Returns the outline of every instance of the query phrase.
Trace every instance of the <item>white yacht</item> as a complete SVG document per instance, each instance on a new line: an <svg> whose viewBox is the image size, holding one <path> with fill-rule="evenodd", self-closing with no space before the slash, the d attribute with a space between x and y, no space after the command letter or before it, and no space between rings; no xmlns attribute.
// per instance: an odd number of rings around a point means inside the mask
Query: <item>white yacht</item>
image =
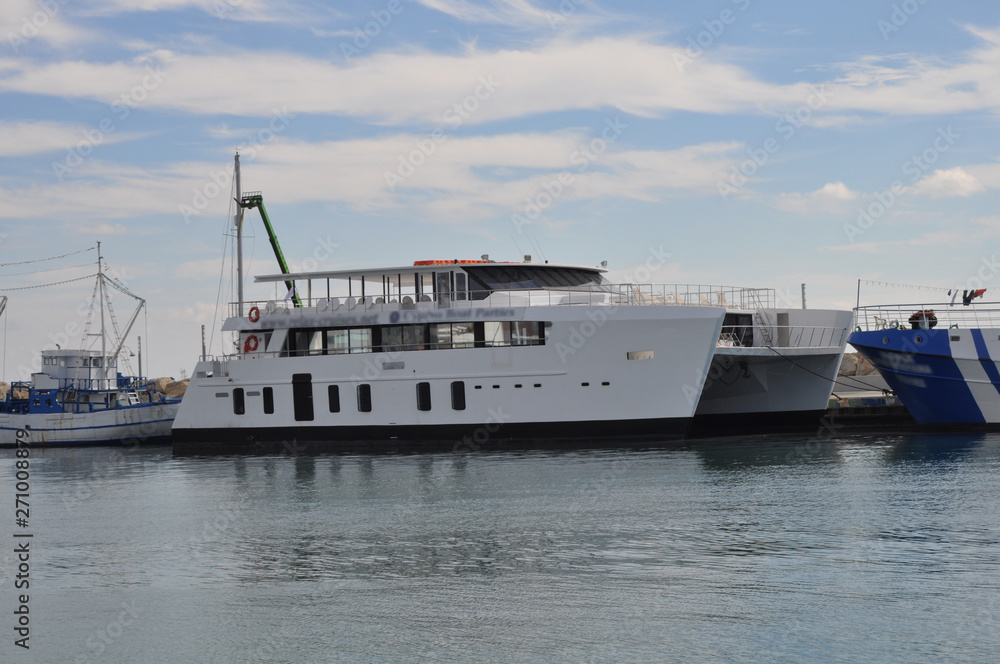
<svg viewBox="0 0 1000 664"><path fill-rule="evenodd" d="M603 268L530 262L499 263L485 258L478 260L419 261L413 265L389 268L259 276L255 281L276 287L273 300L234 303L223 329L236 335L234 352L221 357L204 357L196 366L172 430L175 454L284 451L309 452L358 450L489 449L513 442L520 444L638 439L669 440L686 435L719 339L726 308L704 304L668 306L662 294L651 299L643 287L608 283Z"/></svg>

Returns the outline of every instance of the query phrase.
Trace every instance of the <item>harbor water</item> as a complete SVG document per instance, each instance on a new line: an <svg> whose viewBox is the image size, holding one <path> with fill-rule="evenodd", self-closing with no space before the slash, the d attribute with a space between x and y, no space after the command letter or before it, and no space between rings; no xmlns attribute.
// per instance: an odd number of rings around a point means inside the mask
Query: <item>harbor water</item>
<svg viewBox="0 0 1000 664"><path fill-rule="evenodd" d="M169 448L30 449L28 515L16 513L17 473L14 449L0 450L3 552L0 556L0 662L296 662L994 662L1000 644L1000 434L705 440L652 449L404 455L295 456L200 458L173 458Z"/></svg>

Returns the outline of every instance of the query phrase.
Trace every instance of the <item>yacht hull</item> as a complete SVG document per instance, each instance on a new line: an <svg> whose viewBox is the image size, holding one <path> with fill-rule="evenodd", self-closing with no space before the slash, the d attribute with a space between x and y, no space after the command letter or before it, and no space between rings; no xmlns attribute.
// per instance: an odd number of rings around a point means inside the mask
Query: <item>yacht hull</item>
<svg viewBox="0 0 1000 664"><path fill-rule="evenodd" d="M577 441L673 440L685 435L699 398L725 311L719 308L672 306L615 307L587 306L532 306L454 313L447 315L545 321L546 329L543 345L463 348L288 357L265 354L220 362L201 362L196 367L172 430L174 454L304 452L452 450L486 450L515 445L523 447ZM368 324L378 325L401 319L397 312L375 314ZM305 310L295 325L316 326L318 315ZM323 325L334 326L344 323L334 315L325 315ZM408 320L442 313L417 311ZM264 316L260 325L275 324Z"/></svg>

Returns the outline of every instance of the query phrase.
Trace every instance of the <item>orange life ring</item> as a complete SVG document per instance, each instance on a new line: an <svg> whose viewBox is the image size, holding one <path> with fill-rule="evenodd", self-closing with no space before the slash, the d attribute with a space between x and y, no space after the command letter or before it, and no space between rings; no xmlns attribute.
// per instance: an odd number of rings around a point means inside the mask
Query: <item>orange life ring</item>
<svg viewBox="0 0 1000 664"><path fill-rule="evenodd" d="M260 316L260 312L258 306L254 306L250 308L248 318L251 323L255 323L259 320Z"/></svg>
<svg viewBox="0 0 1000 664"><path fill-rule="evenodd" d="M255 335L251 335L246 338L244 345L243 351L246 355L246 353L251 353L257 350L258 346L258 340Z"/></svg>

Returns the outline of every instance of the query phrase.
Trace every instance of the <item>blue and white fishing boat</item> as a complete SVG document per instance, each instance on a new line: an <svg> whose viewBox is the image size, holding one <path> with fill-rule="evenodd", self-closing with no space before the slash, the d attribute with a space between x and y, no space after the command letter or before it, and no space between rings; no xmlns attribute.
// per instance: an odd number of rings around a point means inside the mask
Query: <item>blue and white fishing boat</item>
<svg viewBox="0 0 1000 664"><path fill-rule="evenodd" d="M84 341L100 348L74 350L57 348L41 351L41 370L32 374L30 381L15 381L4 399L0 401L0 446L9 446L25 440L34 445L138 444L168 441L172 424L181 400L161 397L152 383L140 377L129 377L118 372L119 358L125 349L124 341L145 305L145 301L105 274L98 244L98 273L92 309L100 309L100 333L85 334ZM137 300L138 305L121 334L112 342L104 332L105 304L110 307L109 286ZM141 375L141 353L138 370Z"/></svg>
<svg viewBox="0 0 1000 664"><path fill-rule="evenodd" d="M963 301L952 302L869 306L857 308L857 329L849 338L849 343L875 366L918 423L928 425L951 424L983 425L1000 423L1000 302L974 302L984 291L966 291Z"/></svg>

